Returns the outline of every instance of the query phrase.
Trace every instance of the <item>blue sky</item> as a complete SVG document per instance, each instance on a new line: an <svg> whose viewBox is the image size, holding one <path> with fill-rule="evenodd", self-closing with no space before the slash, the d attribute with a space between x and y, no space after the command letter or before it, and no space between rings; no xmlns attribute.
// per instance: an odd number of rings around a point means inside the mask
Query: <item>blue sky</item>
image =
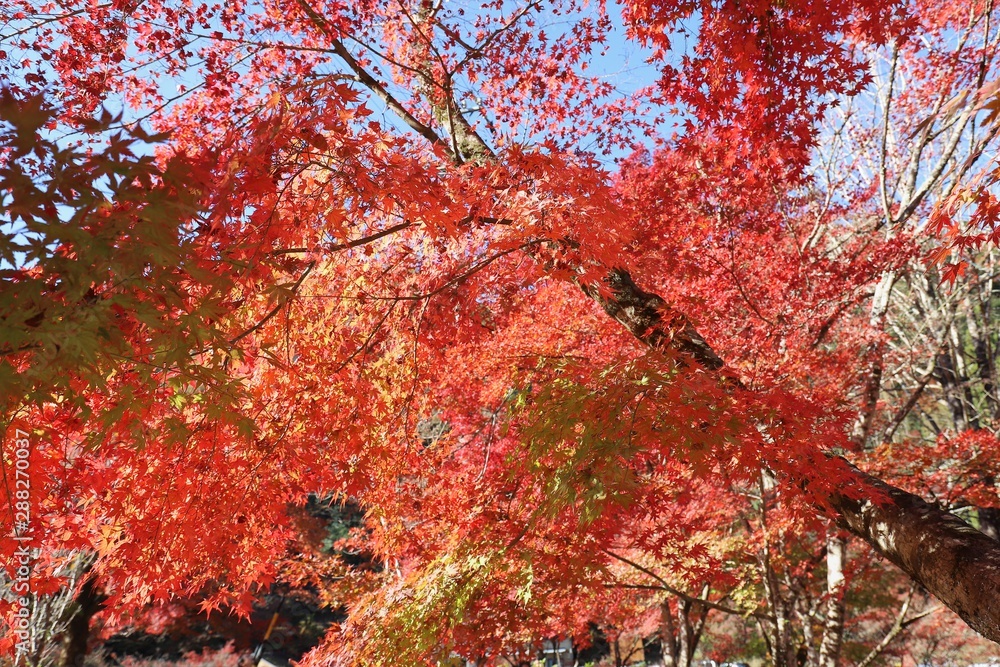
<svg viewBox="0 0 1000 667"><path fill-rule="evenodd" d="M627 40L621 22L621 7L612 2L608 4L607 10L612 19L614 26L603 54L593 54L587 73L613 85L620 94L628 95L656 80L657 70L646 62L651 53L634 42ZM38 60L37 54L19 52L11 43L9 35L26 27L27 20L4 20L0 9L0 50L7 51L8 59L0 61L0 78L16 79L24 75L24 70L14 64L25 58L38 62L43 71L48 69L45 63ZM166 98L175 97L180 86L190 90L201 82L196 71L182 76L160 79L161 94ZM538 25L552 35L566 29L568 22L565 17L551 15L543 11L537 14ZM124 107L122 95L112 93L105 101L105 106L114 112L124 112L125 122L133 121L140 117L136 111ZM372 96L367 102L385 123L402 130L401 123ZM602 158L609 168L614 159L622 156L624 152L618 150ZM636 136L636 141L651 146L651 138ZM578 147L583 150L593 150L595 142L585 143ZM210 44L210 40L202 38L195 41L195 46ZM133 42L128 50L133 54L137 52ZM524 137L527 144L538 138ZM508 12L521 3L511 3ZM445 0L445 6L452 4L453 0ZM275 36L259 36L264 40ZM593 12L595 7L583 10Z"/></svg>

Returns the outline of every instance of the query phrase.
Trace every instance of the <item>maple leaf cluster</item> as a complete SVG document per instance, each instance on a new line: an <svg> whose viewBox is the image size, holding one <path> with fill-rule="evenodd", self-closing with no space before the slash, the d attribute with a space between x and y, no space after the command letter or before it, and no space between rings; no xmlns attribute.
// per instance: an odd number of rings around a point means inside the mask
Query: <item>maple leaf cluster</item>
<svg viewBox="0 0 1000 667"><path fill-rule="evenodd" d="M817 557L837 535L830 498L859 493L842 453L895 482L919 470L919 490L957 505L994 504L995 436L970 410L1000 404L986 374L975 397L955 379L964 363L953 298L927 263L934 223L986 270L997 215L986 152L997 133L992 8L945 2L625 2L620 8L582 2L480 3L326 1L37 3L27 0L5 7L4 60L19 63L1 107L0 406L6 428L30 431L36 594L57 589L66 560L86 552L103 593L105 631L154 618L179 599L245 615L276 580L313 590L345 616L304 664L420 664L458 654L490 661L556 635L584 636L597 618L618 638L656 623L703 624L710 609L780 626L794 616L812 634L820 608L844 597L840 582L825 592ZM349 567L316 545L298 518L317 497L353 503L365 516L338 547L366 554L364 567ZM619 90L598 65L622 37L641 48L654 76L635 89ZM931 404L934 391L955 400L946 427ZM876 576L865 551L848 577ZM13 536L14 510L0 514L0 534ZM966 220L956 211L960 195L979 206ZM937 361L928 375L908 377L929 354ZM775 658L792 639L774 636L769 648ZM114 100L125 106L121 115L98 111ZM55 89L59 106L47 107L42 92ZM949 344L951 376L938 358Z"/></svg>

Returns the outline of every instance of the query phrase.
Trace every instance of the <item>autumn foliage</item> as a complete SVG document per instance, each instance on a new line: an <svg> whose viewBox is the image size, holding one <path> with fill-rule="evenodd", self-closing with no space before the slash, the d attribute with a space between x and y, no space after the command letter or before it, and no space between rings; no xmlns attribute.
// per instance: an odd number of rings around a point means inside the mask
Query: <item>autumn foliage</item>
<svg viewBox="0 0 1000 667"><path fill-rule="evenodd" d="M13 0L2 8L0 138L0 386L7 502L0 518L4 554L31 537L33 593L44 596L66 584L67 564L85 554L102 595L101 632L154 623L181 603L244 615L274 582L306 588L343 615L306 664L425 664L459 655L489 663L552 636L588 637L597 622L613 637L657 635L677 667L688 666L709 614L756 620L775 665L863 662L902 603L898 634L911 627L914 590L856 539L845 548L841 504L887 502L844 459L961 515L997 506L995 420L1000 417L995 240L996 11L990 3L854 1L724 2L341 2L337 1L41 3ZM302 514L317 499L359 506L364 522L324 547ZM30 525L17 525L12 435L30 432ZM642 81L617 73L631 48ZM865 582L892 582L892 594L865 597ZM363 564L335 557L364 552Z"/></svg>

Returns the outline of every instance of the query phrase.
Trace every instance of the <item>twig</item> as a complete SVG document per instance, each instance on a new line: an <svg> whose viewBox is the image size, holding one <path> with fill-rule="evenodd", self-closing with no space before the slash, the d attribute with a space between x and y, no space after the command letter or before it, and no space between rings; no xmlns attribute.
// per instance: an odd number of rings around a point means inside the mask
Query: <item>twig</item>
<svg viewBox="0 0 1000 667"><path fill-rule="evenodd" d="M267 313L261 320L229 341L230 345L235 344L246 337L262 328L267 322L277 315L284 306L288 303L289 299L280 300L272 310ZM317 262L313 261L307 267L303 273L294 284L291 289L292 295L296 292L315 266Z"/></svg>

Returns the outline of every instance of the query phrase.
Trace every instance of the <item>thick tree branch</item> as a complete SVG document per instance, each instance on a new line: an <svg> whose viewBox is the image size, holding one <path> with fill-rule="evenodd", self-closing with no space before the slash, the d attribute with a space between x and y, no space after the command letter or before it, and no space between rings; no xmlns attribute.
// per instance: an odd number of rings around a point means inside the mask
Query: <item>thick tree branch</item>
<svg viewBox="0 0 1000 667"><path fill-rule="evenodd" d="M870 544L878 552L905 571L985 637L1000 643L1000 545L953 515L929 505L921 499L862 472L844 461L852 494L835 493L828 500L841 525ZM625 269L612 269L599 284L577 282L581 289L641 341L655 349L677 348L708 371L724 372L724 362L685 317L670 308L664 299L639 287ZM334 52L342 58L363 83L409 126L433 144L443 146L453 161L461 158L432 129L415 118L377 81L365 71L305 0L297 0L304 11L331 40ZM937 179L941 167L940 163L917 194L912 196L895 218L896 222L905 219L920 202L925 192ZM959 127L950 138L946 153L950 155L961 132ZM970 113L959 119L962 126L969 121Z"/></svg>
<svg viewBox="0 0 1000 667"><path fill-rule="evenodd" d="M842 472L847 478L841 492L833 493L827 500L841 526L864 540L879 553L904 571L986 638L1000 643L1000 544L950 513L932 506L919 497L888 484L861 471L841 458ZM685 352L707 369L719 371L724 364L690 323L677 313L668 313L664 299L639 288L625 271L615 270L604 280L610 289L606 291L586 286L581 286L606 312L624 325L638 338L652 347L672 345Z"/></svg>
<svg viewBox="0 0 1000 667"><path fill-rule="evenodd" d="M988 639L1000 641L1000 544L954 515L932 505L915 495L889 485L843 461L850 475L850 495L837 493L830 498L832 506L839 514L838 521L845 528L864 539L884 557L899 567L956 613L974 629Z"/></svg>
<svg viewBox="0 0 1000 667"><path fill-rule="evenodd" d="M672 346L687 354L705 368L711 370L721 370L725 364L684 316L670 310L662 298L639 288L625 269L614 269L605 277L603 285L579 283L582 290L599 304L606 313L626 327L634 336L654 349L659 349Z"/></svg>

